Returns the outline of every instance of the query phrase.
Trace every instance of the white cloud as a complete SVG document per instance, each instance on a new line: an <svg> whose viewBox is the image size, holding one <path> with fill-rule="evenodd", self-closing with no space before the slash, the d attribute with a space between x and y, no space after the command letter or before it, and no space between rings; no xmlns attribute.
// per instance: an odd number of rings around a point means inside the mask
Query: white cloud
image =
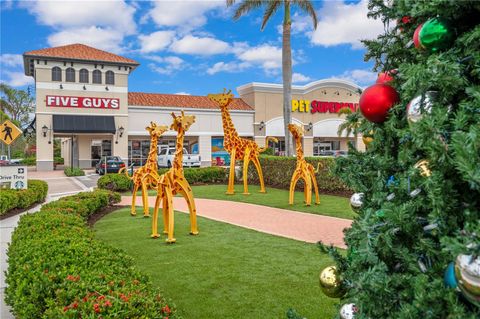
<svg viewBox="0 0 480 319"><path fill-rule="evenodd" d="M139 35L139 38L141 47L140 52L146 53L160 51L164 49L171 44L174 37L175 33L174 31L159 31L146 35Z"/></svg>
<svg viewBox="0 0 480 319"><path fill-rule="evenodd" d="M33 84L34 82L33 78L31 77L25 76L24 72L19 72L3 71L2 74L1 82L4 82L13 87L21 87L27 85ZM6 78L3 78L4 75L6 75Z"/></svg>
<svg viewBox="0 0 480 319"><path fill-rule="evenodd" d="M105 50L110 52L119 53L123 51L121 45L123 38L123 34L115 30L109 29L98 28L94 26L90 26L92 27L66 29L62 31L53 34L48 37L48 43L52 46L57 46L75 43L82 43L96 48Z"/></svg>
<svg viewBox="0 0 480 319"><path fill-rule="evenodd" d="M172 45L170 46L170 50L176 53L186 54L203 55L212 55L216 54L227 53L230 48L228 43L214 38L208 37L198 37L191 35L187 35L179 40L174 41Z"/></svg>
<svg viewBox="0 0 480 319"><path fill-rule="evenodd" d="M211 67L206 70L209 75L213 75L220 72L234 73L241 72L250 67L251 65L250 63L246 62L228 62L226 63L222 61L223 62L218 62L216 63Z"/></svg>
<svg viewBox="0 0 480 319"><path fill-rule="evenodd" d="M4 66L13 67L19 67L23 66L23 56L19 54L1 54L0 59L0 64Z"/></svg>
<svg viewBox="0 0 480 319"><path fill-rule="evenodd" d="M205 24L207 21L206 13L211 10L225 6L225 2L221 0L210 1L200 0L177 1L165 0L154 2L153 7L148 14L148 17L152 19L158 26L177 27L185 29L191 29L199 27ZM145 21L145 17L140 20Z"/></svg>
<svg viewBox="0 0 480 319"><path fill-rule="evenodd" d="M363 44L359 40L366 39L372 39L377 37L384 30L383 23L379 20L375 20L367 18L368 8L368 0L363 0L358 3L352 3L348 4L341 1L325 1L323 8L316 14L320 19L318 23L317 28L311 35L311 41L313 44L327 47L343 44L350 44L355 49L363 48Z"/></svg>
<svg viewBox="0 0 480 319"><path fill-rule="evenodd" d="M282 64L282 49L278 47L273 46L266 44L260 46L248 48L237 54L237 56L241 61L248 62L254 64L259 65L266 71L270 71L281 68Z"/></svg>
<svg viewBox="0 0 480 319"><path fill-rule="evenodd" d="M346 71L340 75L333 77L335 78L347 80L351 81L361 86L364 85L368 85L373 84L376 80L378 76L377 73L373 72L369 70L359 69L353 69L355 70L350 70Z"/></svg>
<svg viewBox="0 0 480 319"><path fill-rule="evenodd" d="M150 69L157 73L162 74L169 75L177 71L184 69L186 65L185 61L179 57L173 56L162 57L158 56L147 56L145 57L156 62L161 64L159 65L153 63L149 64Z"/></svg>
<svg viewBox="0 0 480 319"><path fill-rule="evenodd" d="M182 92L184 91L175 93L173 94L177 95L192 95L190 93L186 92Z"/></svg>
<svg viewBox="0 0 480 319"><path fill-rule="evenodd" d="M308 34L312 31L313 27L313 21L310 16L303 16L295 12L292 18L291 31L291 35L303 34L307 35ZM278 26L277 24L277 31L279 34L283 34L283 24L279 24Z"/></svg>
<svg viewBox="0 0 480 319"><path fill-rule="evenodd" d="M292 82L295 83L299 83L311 81L311 78L300 73L293 73L292 76Z"/></svg>
<svg viewBox="0 0 480 319"><path fill-rule="evenodd" d="M124 1L36 1L34 2L29 2L25 4L30 13L36 16L38 21L43 24L55 27L84 27L88 26L111 27L127 34L133 34L136 30L136 25L134 21L134 14L136 10L134 6L129 5Z"/></svg>

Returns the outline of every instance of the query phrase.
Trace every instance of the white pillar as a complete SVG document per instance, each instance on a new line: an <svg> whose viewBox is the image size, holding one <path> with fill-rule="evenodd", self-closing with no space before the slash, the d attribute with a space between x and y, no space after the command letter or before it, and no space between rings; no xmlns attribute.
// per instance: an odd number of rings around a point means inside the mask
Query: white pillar
<svg viewBox="0 0 480 319"><path fill-rule="evenodd" d="M207 166L211 166L212 154L211 155L212 143L211 145L212 136L210 135L200 135L198 139L199 147L199 154L201 157L201 166L203 167Z"/></svg>

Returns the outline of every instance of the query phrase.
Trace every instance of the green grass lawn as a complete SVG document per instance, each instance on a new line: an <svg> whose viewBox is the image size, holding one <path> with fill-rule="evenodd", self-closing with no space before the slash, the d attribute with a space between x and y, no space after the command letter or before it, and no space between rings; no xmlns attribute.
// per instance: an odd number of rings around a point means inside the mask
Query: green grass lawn
<svg viewBox="0 0 480 319"><path fill-rule="evenodd" d="M320 205L315 205L313 196L311 206L305 206L303 201L304 197L303 192L296 192L293 205L288 205L289 191L272 188L267 188L267 194L258 193L260 187L255 185L249 186L250 195L243 195L243 185L235 185L235 195L225 195L227 185L206 185L202 186L193 186L192 188L195 198L202 198L235 201L286 209L303 212L349 219L353 219L356 215L349 206L349 199L344 197L320 194ZM149 191L150 196L156 195L156 191Z"/></svg>
<svg viewBox="0 0 480 319"><path fill-rule="evenodd" d="M286 318L285 314L288 308L294 308L301 314L310 319L332 318L336 312L335 305L339 300L326 297L318 288L318 277L320 270L333 263L328 256L320 253L315 245L270 235L199 217L198 220L200 233L197 237L188 235L189 227L188 214L175 212L176 244L168 245L164 242L165 236L156 240L149 238L151 219L140 217L131 217L128 209L121 209L106 216L95 224L95 230L98 237L114 246L122 249L134 258L139 269L150 276L153 282L179 309L180 314L187 319L262 318Z"/></svg>

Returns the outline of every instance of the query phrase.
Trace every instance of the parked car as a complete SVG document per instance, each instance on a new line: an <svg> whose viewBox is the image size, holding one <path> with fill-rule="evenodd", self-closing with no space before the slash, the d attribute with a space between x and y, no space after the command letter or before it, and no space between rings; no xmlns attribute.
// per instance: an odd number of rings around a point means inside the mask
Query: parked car
<svg viewBox="0 0 480 319"><path fill-rule="evenodd" d="M9 159L7 155L0 155L0 166L14 165L18 165L20 164L22 159Z"/></svg>
<svg viewBox="0 0 480 319"><path fill-rule="evenodd" d="M337 157L344 157L348 156L348 151L338 150L336 150L334 156Z"/></svg>
<svg viewBox="0 0 480 319"><path fill-rule="evenodd" d="M164 147L159 150L158 161L158 166L161 167L168 167L168 168L172 167L175 152L175 148L171 147ZM188 154L187 150L184 147L183 152L183 167L200 167L201 163L201 159L200 155L196 154Z"/></svg>
<svg viewBox="0 0 480 319"><path fill-rule="evenodd" d="M95 169L96 173L103 175L107 173L118 173L118 172L121 168L125 167L125 163L122 161L120 157L116 156L105 156L107 157L102 157L98 163L96 164Z"/></svg>

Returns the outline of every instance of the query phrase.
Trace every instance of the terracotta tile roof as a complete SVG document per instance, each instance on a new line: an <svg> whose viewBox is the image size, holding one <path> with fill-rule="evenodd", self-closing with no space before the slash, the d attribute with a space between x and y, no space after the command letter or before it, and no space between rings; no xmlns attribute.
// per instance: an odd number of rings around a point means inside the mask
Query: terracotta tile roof
<svg viewBox="0 0 480 319"><path fill-rule="evenodd" d="M139 65L139 63L134 60L117 55L82 44L72 44L68 45L30 51L24 53L24 56L39 56L44 57L59 58L63 58L67 59L105 62L109 62L131 64Z"/></svg>
<svg viewBox="0 0 480 319"><path fill-rule="evenodd" d="M180 95L170 94L142 93L143 92L128 92L128 102L129 106L141 106L164 107L192 108L201 109L219 109L218 105L210 100L207 96ZM253 108L240 98L234 98L234 99L229 108L233 110L253 110Z"/></svg>

